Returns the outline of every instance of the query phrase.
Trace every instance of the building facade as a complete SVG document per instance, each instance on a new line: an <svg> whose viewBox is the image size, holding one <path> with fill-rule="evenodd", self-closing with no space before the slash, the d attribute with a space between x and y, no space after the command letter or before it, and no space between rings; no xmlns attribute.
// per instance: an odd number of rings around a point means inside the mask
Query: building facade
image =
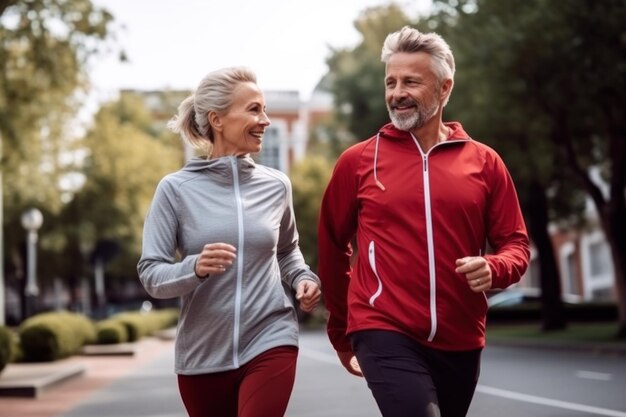
<svg viewBox="0 0 626 417"><path fill-rule="evenodd" d="M613 301L617 299L613 262L611 250L601 226L599 217L596 209L590 198L586 198L585 219L586 226L579 229L563 228L553 223L550 229L550 233L558 266L560 272L562 295L583 301ZM524 287L539 288L539 271L536 251L532 249L530 267L519 285ZM599 185L606 198L608 198L609 188L602 178L598 169L592 169L589 174L593 181Z"/></svg>
<svg viewBox="0 0 626 417"><path fill-rule="evenodd" d="M286 90L271 90L264 92L267 110L267 114L271 121L271 125L265 131L262 150L259 154L252 156L260 163L288 173L293 165L305 156L308 142L309 133L316 122L326 117L332 113L332 98L330 94L319 90L314 91L309 100L302 100L298 91ZM165 129L167 121L176 113L176 106L191 93L186 90L163 91L159 90L124 90L121 94L134 94L142 97L145 104L153 116L155 129ZM192 158L195 154L193 149L185 147L185 159Z"/></svg>

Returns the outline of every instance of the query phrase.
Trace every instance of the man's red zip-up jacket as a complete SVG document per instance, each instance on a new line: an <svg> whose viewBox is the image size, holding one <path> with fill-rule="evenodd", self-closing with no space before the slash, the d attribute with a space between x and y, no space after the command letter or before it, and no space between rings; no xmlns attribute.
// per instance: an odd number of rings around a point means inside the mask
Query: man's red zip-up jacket
<svg viewBox="0 0 626 417"><path fill-rule="evenodd" d="M513 182L502 160L493 149L470 138L458 122L445 123L452 130L449 137L425 154L412 134L397 129L390 124L383 127L376 136L352 146L339 157L322 201L319 228L319 272L329 317L327 327L329 337L336 351L352 351L348 334L359 330L380 329L401 332L432 348L451 351L470 350L485 347L486 294L471 291L465 276L455 272L455 260L468 256L485 256L492 271L493 288L504 288L520 280L529 263L529 240ZM356 237L357 256L353 259L351 242ZM484 254L488 242L490 253Z"/></svg>

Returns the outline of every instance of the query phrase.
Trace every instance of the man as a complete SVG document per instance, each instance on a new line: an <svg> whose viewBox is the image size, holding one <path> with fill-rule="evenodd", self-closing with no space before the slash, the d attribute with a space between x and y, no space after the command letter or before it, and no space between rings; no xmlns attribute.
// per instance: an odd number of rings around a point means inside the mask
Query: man
<svg viewBox="0 0 626 417"><path fill-rule="evenodd" d="M478 380L481 352L485 344L486 289L506 287L518 281L529 263L529 242L513 182L503 162L494 150L470 138L458 122L442 123L442 113L452 90L455 65L449 46L439 35L406 27L388 36L382 49L382 60L386 65L385 98L392 123L385 125L372 137L351 147L340 156L322 202L319 229L319 272L329 313L328 334L341 362L350 373L365 377L384 417L458 417L466 415ZM356 237L357 255L351 268L351 240ZM487 242L493 251L485 254Z"/></svg>

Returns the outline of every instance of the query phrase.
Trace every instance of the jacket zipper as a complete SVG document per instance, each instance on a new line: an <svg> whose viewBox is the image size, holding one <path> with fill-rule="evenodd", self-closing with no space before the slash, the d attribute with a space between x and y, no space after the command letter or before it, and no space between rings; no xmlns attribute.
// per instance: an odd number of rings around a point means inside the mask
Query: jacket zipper
<svg viewBox="0 0 626 417"><path fill-rule="evenodd" d="M243 220L243 207L239 183L236 157L230 157L231 165L233 172L233 180L235 195L237 213L238 235L238 239L237 274L235 301L235 314L233 332L233 364L237 369L239 366L239 357L238 353L239 349L240 324L241 308L241 298L243 274L243 264L244 242L243 235L244 231Z"/></svg>
<svg viewBox="0 0 626 417"><path fill-rule="evenodd" d="M432 223L432 216L430 198L430 193L428 161L428 153L424 154L415 137L412 135L416 145L422 156L424 169L423 182L426 223L429 271L430 293L430 308L431 330L427 340L430 342L434 339L437 329L436 296L436 285L435 262L434 245Z"/></svg>

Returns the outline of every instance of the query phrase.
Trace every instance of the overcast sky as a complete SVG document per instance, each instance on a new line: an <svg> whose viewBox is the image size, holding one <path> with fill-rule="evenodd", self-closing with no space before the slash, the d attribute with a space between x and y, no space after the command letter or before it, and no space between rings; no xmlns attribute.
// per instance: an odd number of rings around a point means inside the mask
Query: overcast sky
<svg viewBox="0 0 626 417"><path fill-rule="evenodd" d="M124 88L139 89L193 89L207 72L226 66L243 65L250 67L257 73L259 85L266 90L298 90L304 100L308 98L314 87L327 70L326 61L331 48L355 46L360 39L353 23L360 13L368 7L389 4L388 0L181 0L93 0L95 4L105 7L115 16L119 42L128 55L130 63L120 63L111 57L95 65L91 75L99 96L106 97ZM397 0L411 18L427 10L430 0Z"/></svg>

